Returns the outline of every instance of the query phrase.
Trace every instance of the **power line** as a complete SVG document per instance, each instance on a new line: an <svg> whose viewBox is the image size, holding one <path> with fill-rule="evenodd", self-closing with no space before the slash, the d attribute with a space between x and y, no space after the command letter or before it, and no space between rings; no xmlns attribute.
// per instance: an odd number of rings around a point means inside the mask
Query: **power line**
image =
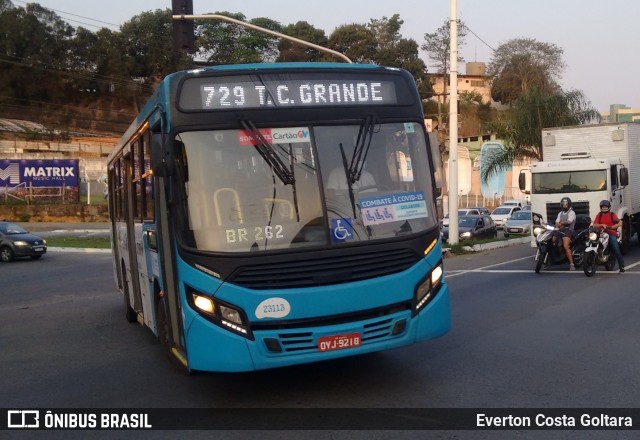
<svg viewBox="0 0 640 440"><path fill-rule="evenodd" d="M98 82L105 84L113 84L122 86L126 86L132 83L132 80L122 77L111 77L90 72L72 71L67 71L59 69L55 69L40 65L34 64L34 62L20 57L10 56L22 61L14 61L0 58L0 63L6 63L28 68L37 69L79 79ZM140 84L141 88L152 91L154 87L144 84Z"/></svg>
<svg viewBox="0 0 640 440"><path fill-rule="evenodd" d="M104 24L118 28L121 26L120 25L84 16L64 11L49 8L45 6L46 9L53 11L60 14L64 14L100 23ZM94 27L101 27L101 26L93 24L81 22L76 20L71 19L67 19L68 21L72 21ZM13 0L14 2L23 4L27 5L30 3L20 0Z"/></svg>
<svg viewBox="0 0 640 440"><path fill-rule="evenodd" d="M497 50L495 49L480 37L465 23L465 28L479 40L484 44L490 49L494 52Z"/></svg>

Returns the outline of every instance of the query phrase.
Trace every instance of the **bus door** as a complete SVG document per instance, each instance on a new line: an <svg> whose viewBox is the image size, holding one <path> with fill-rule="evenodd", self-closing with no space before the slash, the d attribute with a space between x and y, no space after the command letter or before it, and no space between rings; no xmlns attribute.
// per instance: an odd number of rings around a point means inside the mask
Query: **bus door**
<svg viewBox="0 0 640 440"><path fill-rule="evenodd" d="M128 265L127 271L125 291L131 295L129 301L133 300L132 308L137 312L142 312L142 306L140 284L140 276L138 268L138 249L137 240L141 242L142 232L141 224L139 226L139 231L136 235L135 212L135 189L133 185L133 173L135 164L131 154L127 154L124 158L124 177L125 185L128 190L125 219L126 219L126 232L127 248L130 250L125 258L125 266Z"/></svg>
<svg viewBox="0 0 640 440"><path fill-rule="evenodd" d="M153 256L157 259L156 247L154 243L154 237L149 237L155 233L153 195L153 181L149 153L149 135L147 131L133 144L134 170L132 189L135 205L134 228L135 250L138 275L138 288L140 304L145 325L155 331L153 287L154 272L153 268L154 262Z"/></svg>

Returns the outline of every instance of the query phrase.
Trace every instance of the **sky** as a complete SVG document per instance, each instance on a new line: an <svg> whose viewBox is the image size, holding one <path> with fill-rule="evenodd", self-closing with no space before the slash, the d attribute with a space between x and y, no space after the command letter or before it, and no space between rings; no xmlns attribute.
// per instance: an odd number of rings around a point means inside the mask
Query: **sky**
<svg viewBox="0 0 640 440"><path fill-rule="evenodd" d="M552 43L561 48L566 66L560 82L565 90L580 89L597 110L608 113L611 104L623 104L632 108L640 108L638 78L640 71L640 57L635 52L640 35L640 0L621 0L611 4L597 0L457 0L457 15L471 30L459 47L459 53L466 61L458 65L458 74L466 74L465 62L490 62L494 48L514 38L531 38L541 42ZM324 0L320 1L298 0L193 0L194 14L214 13L219 11L240 12L247 18L267 17L286 25L303 20L324 31L328 37L337 26L354 23L365 24L371 20L399 14L404 23L400 31L403 37L412 38L421 46L424 42L424 34L434 32L451 17L451 0ZM81 26L96 32L101 26L117 31L119 26L144 11L171 8L171 0L111 0L107 1L83 0L39 0L40 5L52 10L75 27ZM419 54L429 68L430 73L436 72L430 64L425 51ZM15 6L24 7L27 2L19 0L12 0Z"/></svg>

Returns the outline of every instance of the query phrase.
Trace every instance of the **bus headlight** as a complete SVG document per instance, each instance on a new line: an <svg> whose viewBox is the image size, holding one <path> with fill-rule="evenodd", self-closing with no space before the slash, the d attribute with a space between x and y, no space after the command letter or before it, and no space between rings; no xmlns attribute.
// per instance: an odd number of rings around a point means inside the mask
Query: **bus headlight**
<svg viewBox="0 0 640 440"><path fill-rule="evenodd" d="M442 282L443 270L441 261L433 268L426 278L423 279L416 287L414 295L414 300L413 315L418 314L416 313L427 305L437 293Z"/></svg>
<svg viewBox="0 0 640 440"><path fill-rule="evenodd" d="M206 296L199 295L193 294L194 305L203 312L210 314L213 314L215 309L214 304L212 299Z"/></svg>
<svg viewBox="0 0 640 440"><path fill-rule="evenodd" d="M233 332L253 340L253 336L244 313L242 310L227 303L222 302L207 295L198 292L187 287L187 295L190 305L203 317L213 323Z"/></svg>

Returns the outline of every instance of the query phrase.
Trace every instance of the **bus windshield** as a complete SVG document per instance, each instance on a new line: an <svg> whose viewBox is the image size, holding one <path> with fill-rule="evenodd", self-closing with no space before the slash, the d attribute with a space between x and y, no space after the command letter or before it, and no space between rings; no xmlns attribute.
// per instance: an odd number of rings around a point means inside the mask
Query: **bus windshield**
<svg viewBox="0 0 640 440"><path fill-rule="evenodd" d="M431 173L423 130L417 123L395 123L375 124L370 121L359 125L300 126L249 130L238 129L182 132L175 139L182 149L185 164L184 187L189 228L183 241L202 251L225 252L250 252L316 246L341 246L354 242L383 239L417 233L436 226L432 205Z"/></svg>

